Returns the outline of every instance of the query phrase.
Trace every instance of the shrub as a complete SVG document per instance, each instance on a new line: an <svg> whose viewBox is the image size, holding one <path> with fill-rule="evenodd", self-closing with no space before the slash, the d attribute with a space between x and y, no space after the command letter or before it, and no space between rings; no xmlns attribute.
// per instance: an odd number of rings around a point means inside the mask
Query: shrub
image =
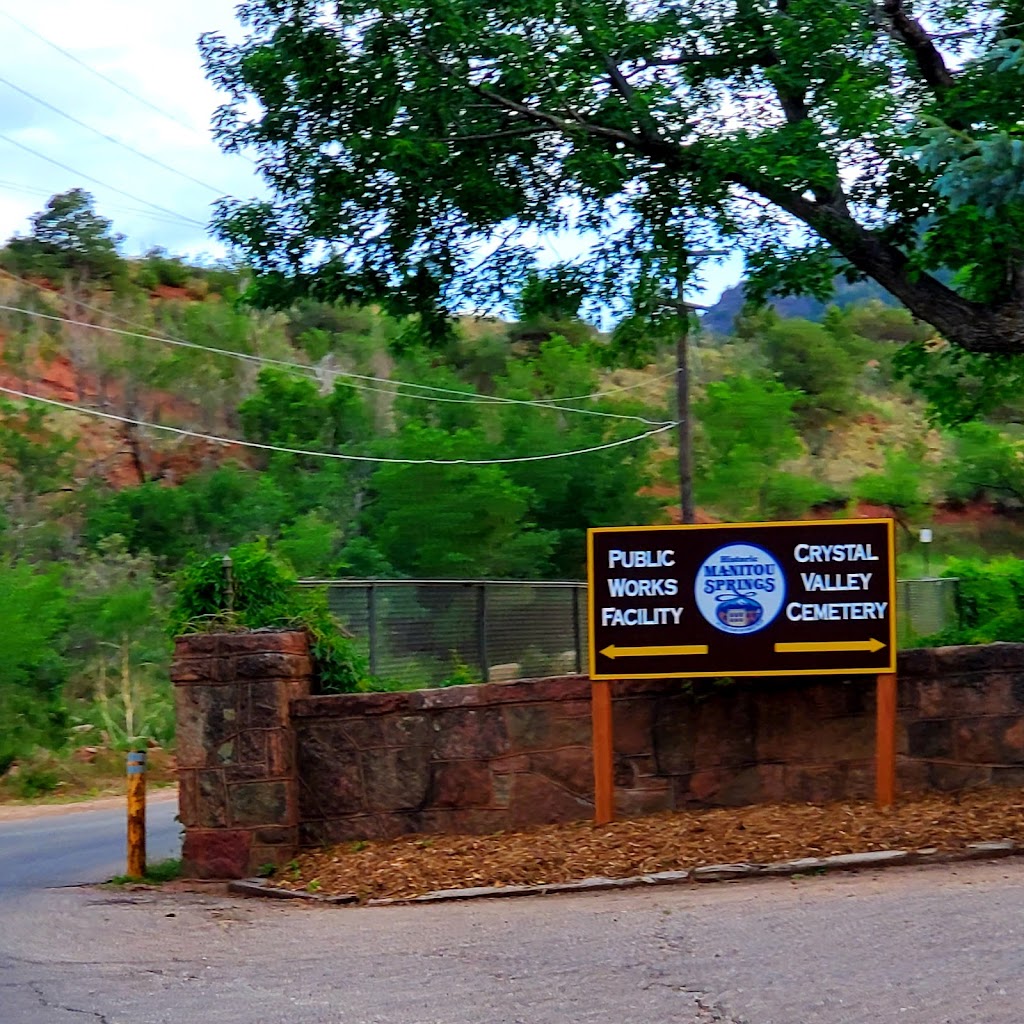
<svg viewBox="0 0 1024 1024"><path fill-rule="evenodd" d="M1011 557L1003 557L986 563L978 559L950 559L943 576L958 578L959 625L920 640L917 646L935 646L951 644L982 644L996 642L1024 642L1024 561Z"/></svg>
<svg viewBox="0 0 1024 1024"><path fill-rule="evenodd" d="M180 572L176 607L171 621L175 633L222 629L296 628L308 632L317 684L322 692L350 692L357 689L368 672L351 639L342 635L341 626L331 614L322 591L297 587L294 576L268 551L264 542L240 545L231 550L231 580L230 585L222 556L209 556Z"/></svg>

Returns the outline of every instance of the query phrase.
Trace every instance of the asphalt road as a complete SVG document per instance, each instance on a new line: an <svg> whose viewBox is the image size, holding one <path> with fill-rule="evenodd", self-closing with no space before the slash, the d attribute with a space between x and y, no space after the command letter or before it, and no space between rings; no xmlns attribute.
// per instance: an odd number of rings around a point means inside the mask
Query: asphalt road
<svg viewBox="0 0 1024 1024"><path fill-rule="evenodd" d="M100 882L126 871L126 811L123 803L101 809L47 808L38 817L0 820L0 897L34 888ZM163 794L154 794L147 806L147 855L152 862L180 855L179 825L174 819L177 812L177 803Z"/></svg>
<svg viewBox="0 0 1024 1024"><path fill-rule="evenodd" d="M1024 861L1006 860L951 867L908 868L832 877L672 887L601 894L483 901L431 906L353 909L235 900L215 891L184 893L64 889L9 896L0 916L0 1020L7 1024L182 1024L598 1024L1021 1024L1024 1007Z"/></svg>

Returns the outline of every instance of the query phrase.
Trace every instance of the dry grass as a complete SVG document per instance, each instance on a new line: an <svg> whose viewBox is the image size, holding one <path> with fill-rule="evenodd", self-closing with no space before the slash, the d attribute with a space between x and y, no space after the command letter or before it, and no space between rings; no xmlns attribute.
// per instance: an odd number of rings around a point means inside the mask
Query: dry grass
<svg viewBox="0 0 1024 1024"><path fill-rule="evenodd" d="M825 805L775 805L669 813L600 826L589 823L550 825L480 836L454 835L408 836L389 841L357 842L306 853L276 875L274 884L330 894L357 893L361 899L413 896L448 888L567 882L594 876L625 877L648 872L686 869L713 863L761 862L887 849L936 848L953 852L970 842L1007 839L1024 840L1024 795L1021 791L1001 789L971 792L961 796L931 795L904 799L893 810L881 811L868 802L848 802Z"/></svg>

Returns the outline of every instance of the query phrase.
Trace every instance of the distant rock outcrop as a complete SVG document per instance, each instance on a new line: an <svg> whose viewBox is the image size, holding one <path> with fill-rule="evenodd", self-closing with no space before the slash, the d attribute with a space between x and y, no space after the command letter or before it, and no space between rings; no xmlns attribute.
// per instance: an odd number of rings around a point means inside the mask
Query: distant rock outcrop
<svg viewBox="0 0 1024 1024"><path fill-rule="evenodd" d="M886 305L899 306L899 301L887 291L872 281L849 282L838 276L834 283L834 295L824 302L809 296L790 296L772 299L769 303L782 317L801 318L813 321L820 321L829 305L834 305L841 308L873 300L880 301ZM746 299L744 282L724 290L718 302L702 316L701 321L704 330L722 334L729 334L733 329L735 319L743 309Z"/></svg>

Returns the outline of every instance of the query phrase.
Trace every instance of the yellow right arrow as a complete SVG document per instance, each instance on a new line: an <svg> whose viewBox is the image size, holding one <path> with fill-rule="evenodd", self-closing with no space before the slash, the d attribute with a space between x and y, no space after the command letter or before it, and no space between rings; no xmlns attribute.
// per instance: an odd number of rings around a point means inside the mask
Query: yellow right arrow
<svg viewBox="0 0 1024 1024"><path fill-rule="evenodd" d="M886 644L876 639L872 639L864 641L825 642L790 642L776 643L774 647L775 653L805 653L866 651L875 652L887 646Z"/></svg>

